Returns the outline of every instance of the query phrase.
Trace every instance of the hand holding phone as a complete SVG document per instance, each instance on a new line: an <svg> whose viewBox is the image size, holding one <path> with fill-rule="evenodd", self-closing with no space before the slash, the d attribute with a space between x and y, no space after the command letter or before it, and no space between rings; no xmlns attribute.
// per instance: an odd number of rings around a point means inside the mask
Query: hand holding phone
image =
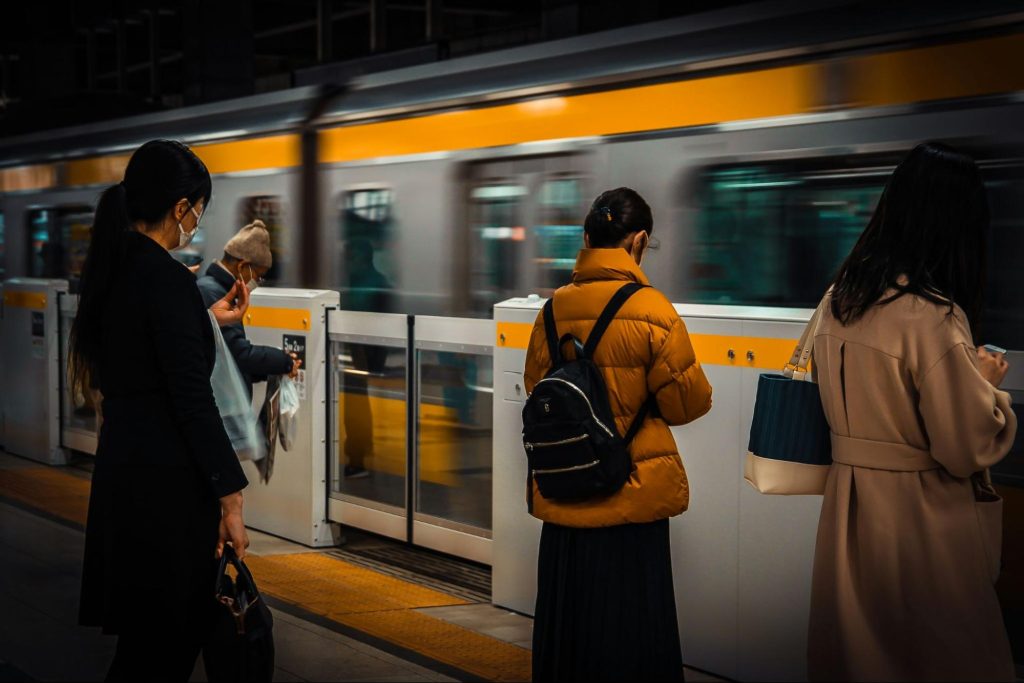
<svg viewBox="0 0 1024 683"><path fill-rule="evenodd" d="M991 345L984 345L977 348L978 365L979 373L994 387L998 388L1005 377L1007 373L1009 365L1005 358L1005 349Z"/></svg>

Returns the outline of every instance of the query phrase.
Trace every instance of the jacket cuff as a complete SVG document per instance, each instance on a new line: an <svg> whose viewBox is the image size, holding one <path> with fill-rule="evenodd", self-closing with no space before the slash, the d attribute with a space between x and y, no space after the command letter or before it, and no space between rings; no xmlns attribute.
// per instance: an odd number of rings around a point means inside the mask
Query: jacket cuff
<svg viewBox="0 0 1024 683"><path fill-rule="evenodd" d="M207 472L207 478L216 497L219 498L235 493L244 489L249 483L240 465L236 463L237 466L226 471L220 471L216 470Z"/></svg>
<svg viewBox="0 0 1024 683"><path fill-rule="evenodd" d="M292 368L293 360L290 355L286 352L282 350L281 352L283 360L283 365L282 366L284 369L280 372L275 374L286 375L290 373Z"/></svg>

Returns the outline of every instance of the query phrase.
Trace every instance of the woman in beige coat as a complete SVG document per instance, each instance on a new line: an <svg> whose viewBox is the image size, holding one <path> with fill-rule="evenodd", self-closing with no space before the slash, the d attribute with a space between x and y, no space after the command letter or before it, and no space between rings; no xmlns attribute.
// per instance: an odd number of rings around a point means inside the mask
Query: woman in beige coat
<svg viewBox="0 0 1024 683"><path fill-rule="evenodd" d="M815 337L814 362L825 413L832 431L833 459L820 519L814 565L809 636L809 675L815 680L1014 680L1010 648L994 586L1000 561L1002 503L988 482L987 469L1006 455L1017 431L1009 395L997 388L1008 367L1003 357L974 347L971 328L981 310L988 217L985 190L973 160L940 144L918 146L896 169L865 232L839 272Z"/></svg>

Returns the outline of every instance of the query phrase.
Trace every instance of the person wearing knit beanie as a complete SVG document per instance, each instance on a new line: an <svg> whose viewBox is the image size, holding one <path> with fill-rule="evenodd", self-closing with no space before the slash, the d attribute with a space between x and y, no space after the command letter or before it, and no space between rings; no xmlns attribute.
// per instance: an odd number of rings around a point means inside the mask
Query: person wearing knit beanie
<svg viewBox="0 0 1024 683"><path fill-rule="evenodd" d="M250 291L260 285L273 263L270 235L263 221L256 220L240 229L225 245L223 257L209 266L204 276L198 279L197 283L207 307L224 297L236 281L242 281ZM298 373L300 362L280 348L254 345L249 342L243 324L239 323L221 327L224 339L236 362L251 396L253 383L263 381L270 375L288 375L294 378Z"/></svg>
<svg viewBox="0 0 1024 683"><path fill-rule="evenodd" d="M224 250L225 258L221 261L233 275L237 275L251 290L258 286L272 266L272 257L269 232L262 221L257 219L241 228L226 244Z"/></svg>

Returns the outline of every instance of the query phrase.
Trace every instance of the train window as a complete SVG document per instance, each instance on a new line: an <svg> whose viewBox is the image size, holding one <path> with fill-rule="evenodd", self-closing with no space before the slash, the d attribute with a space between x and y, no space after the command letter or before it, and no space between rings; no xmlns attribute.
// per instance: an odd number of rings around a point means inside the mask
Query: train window
<svg viewBox="0 0 1024 683"><path fill-rule="evenodd" d="M689 262L683 286L688 302L813 307L870 219L887 180L902 154L880 156L725 166L706 169L697 180L699 213L687 255ZM1024 287L1024 269L1020 269L1019 256L1024 250L1024 166L1016 160L995 160L976 153L987 187L992 211L987 309L981 332L987 340L1008 348L1024 349L1024 313L1017 297Z"/></svg>
<svg viewBox="0 0 1024 683"><path fill-rule="evenodd" d="M535 259L538 267L539 294L549 296L554 290L570 281L577 254L583 244L583 229L581 224L582 206L582 182L580 178L560 177L546 180L540 189L538 225L534 228L537 242Z"/></svg>
<svg viewBox="0 0 1024 683"><path fill-rule="evenodd" d="M60 211L59 221L61 232L61 238L66 250L65 275L69 281L70 292L77 292L90 241L92 226L94 217L92 210L87 207L77 207Z"/></svg>
<svg viewBox="0 0 1024 683"><path fill-rule="evenodd" d="M286 256L286 238L283 220L283 211L281 197L274 195L256 195L243 198L240 204L240 225L246 225L256 220L262 221L270 234L270 244L273 262L272 266L265 276L265 285L270 286L279 284L283 278Z"/></svg>
<svg viewBox="0 0 1024 683"><path fill-rule="evenodd" d="M473 237L470 264L470 304L473 314L489 314L495 304L507 298L523 294L520 284L520 268L526 234L522 218L522 204L528 189L519 183L490 182L473 187L470 192L471 230Z"/></svg>
<svg viewBox="0 0 1024 683"><path fill-rule="evenodd" d="M394 309L394 297L395 273L391 256L393 250L389 248L394 230L393 190L382 188L349 190L342 197L340 271L342 276L341 305L344 310L388 312Z"/></svg>
<svg viewBox="0 0 1024 683"><path fill-rule="evenodd" d="M33 277L70 279L73 288L77 286L77 282L88 246L92 220L92 209L87 206L65 206L57 208L39 208L28 211L28 276Z"/></svg>
<svg viewBox="0 0 1024 683"><path fill-rule="evenodd" d="M60 244L54 233L55 211L51 209L35 209L28 213L29 248L28 259L28 276L33 277L59 277L59 267L55 267L55 252L60 250L54 243Z"/></svg>
<svg viewBox="0 0 1024 683"><path fill-rule="evenodd" d="M887 172L855 174L819 172L778 165L708 169L700 179L700 211L691 248L687 299L694 302L814 307L835 268L852 247L870 217L886 180Z"/></svg>

